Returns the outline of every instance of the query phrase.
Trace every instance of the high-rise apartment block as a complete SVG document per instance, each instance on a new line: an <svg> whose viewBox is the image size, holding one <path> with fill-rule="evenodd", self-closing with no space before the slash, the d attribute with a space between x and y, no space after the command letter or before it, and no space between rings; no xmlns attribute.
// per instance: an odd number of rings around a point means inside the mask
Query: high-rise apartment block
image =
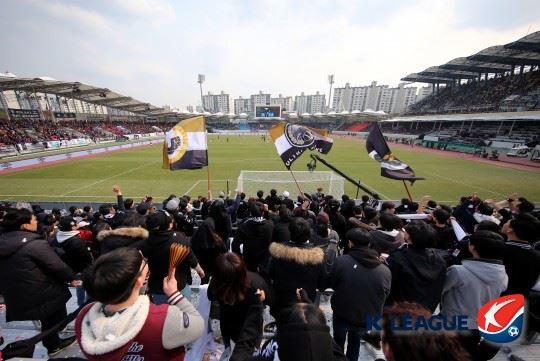
<svg viewBox="0 0 540 361"><path fill-rule="evenodd" d="M229 94L225 94L222 90L220 94L215 95L209 92L207 95L203 95L203 106L205 111L213 113L221 112L226 114L230 112L229 99Z"/></svg>
<svg viewBox="0 0 540 361"><path fill-rule="evenodd" d="M376 111L381 110L387 113L396 114L402 112L410 105L417 101L417 87L405 87L404 83L399 84L398 88L390 88L386 85L377 85L377 82L372 82L371 86L352 87L347 82L344 88L335 88L332 101L332 107L334 111L338 112L346 110L350 112L355 110L364 111L369 109Z"/></svg>

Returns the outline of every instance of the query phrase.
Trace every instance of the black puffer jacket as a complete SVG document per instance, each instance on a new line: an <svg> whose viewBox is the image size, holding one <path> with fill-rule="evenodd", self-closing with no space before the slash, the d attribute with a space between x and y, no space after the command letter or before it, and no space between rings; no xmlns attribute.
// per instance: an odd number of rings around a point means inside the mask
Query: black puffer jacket
<svg viewBox="0 0 540 361"><path fill-rule="evenodd" d="M276 296L275 307L276 314L282 309L291 305L297 302L296 293L296 289L303 288L307 293L310 299L314 302L316 294L316 289L323 289L325 279L325 275L323 263L324 259L324 253L322 249L310 243L298 244L289 241L285 243L272 243L270 247L270 252L271 258L268 271L274 287Z"/></svg>
<svg viewBox="0 0 540 361"><path fill-rule="evenodd" d="M55 246L58 247L58 253L63 261L76 273L80 273L92 263L93 259L92 255L84 241L80 238L79 233L71 235L72 232L65 232L59 231L56 235Z"/></svg>
<svg viewBox="0 0 540 361"><path fill-rule="evenodd" d="M75 279L75 275L68 265L63 262L48 243L35 233L24 231L12 231L0 235L0 291L3 295L7 306L6 321L27 320L38 320L49 316L64 306L71 296L66 283Z"/></svg>
<svg viewBox="0 0 540 361"><path fill-rule="evenodd" d="M141 249L142 245L149 235L148 231L146 229L138 227L124 227L111 230L104 230L98 233L96 238L100 244L100 254L102 255L113 250L123 247L131 247Z"/></svg>

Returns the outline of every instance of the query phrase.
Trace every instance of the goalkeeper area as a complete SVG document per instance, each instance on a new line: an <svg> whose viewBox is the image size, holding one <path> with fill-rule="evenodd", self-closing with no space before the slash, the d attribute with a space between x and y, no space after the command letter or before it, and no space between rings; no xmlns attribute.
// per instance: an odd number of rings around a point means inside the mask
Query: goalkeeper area
<svg viewBox="0 0 540 361"><path fill-rule="evenodd" d="M247 195L252 195L256 194L258 190L263 190L266 194L271 189L275 189L280 196L285 190L292 194L299 192L298 185L303 192L311 193L319 187L323 189L324 193L339 198L345 193L345 179L334 172L328 171L320 171L316 172L300 171L294 172L295 182L290 171L256 171L242 170L238 178L236 189L243 192Z"/></svg>

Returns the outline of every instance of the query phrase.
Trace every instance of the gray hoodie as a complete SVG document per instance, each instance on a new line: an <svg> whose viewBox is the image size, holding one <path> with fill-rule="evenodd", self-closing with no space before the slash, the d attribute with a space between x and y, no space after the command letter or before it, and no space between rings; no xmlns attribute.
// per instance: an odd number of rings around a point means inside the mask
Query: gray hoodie
<svg viewBox="0 0 540 361"><path fill-rule="evenodd" d="M442 295L441 313L449 317L460 315L468 315L468 329L477 329L477 312L482 305L498 297L507 288L508 278L502 261L487 259L469 259L462 261L462 265L452 266L448 268Z"/></svg>

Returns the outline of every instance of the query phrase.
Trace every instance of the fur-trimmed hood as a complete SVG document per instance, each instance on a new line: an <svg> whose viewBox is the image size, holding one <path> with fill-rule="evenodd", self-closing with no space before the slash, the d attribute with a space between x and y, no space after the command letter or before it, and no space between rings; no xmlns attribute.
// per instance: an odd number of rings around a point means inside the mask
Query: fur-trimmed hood
<svg viewBox="0 0 540 361"><path fill-rule="evenodd" d="M96 238L100 243L106 238L112 236L123 237L127 237L137 239L146 239L149 237L149 233L146 229L138 227L126 227L124 228L119 228L112 230L104 230L98 233Z"/></svg>
<svg viewBox="0 0 540 361"><path fill-rule="evenodd" d="M321 248L313 246L309 247L302 245L297 245L291 242L286 243L286 244L274 242L270 246L269 250L272 257L278 259L289 261L304 265L318 265L323 263L324 257L324 253Z"/></svg>

